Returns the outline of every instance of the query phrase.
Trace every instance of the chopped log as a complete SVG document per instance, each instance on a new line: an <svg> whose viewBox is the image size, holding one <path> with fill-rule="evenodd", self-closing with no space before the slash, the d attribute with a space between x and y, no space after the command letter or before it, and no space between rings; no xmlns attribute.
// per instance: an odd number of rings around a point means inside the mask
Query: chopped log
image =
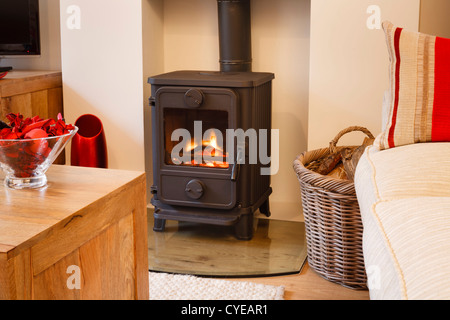
<svg viewBox="0 0 450 320"><path fill-rule="evenodd" d="M350 148L345 148L341 150L342 160L348 179L353 181L354 180L354 176L357 165L365 149L369 146L373 144L374 140L374 139L369 138L365 138L363 144L355 149L353 150L348 149Z"/></svg>
<svg viewBox="0 0 450 320"><path fill-rule="evenodd" d="M342 156L340 152L336 152L326 157L320 165L317 171L319 174L326 175L332 171L342 159Z"/></svg>
<svg viewBox="0 0 450 320"><path fill-rule="evenodd" d="M348 179L345 169L342 162L340 162L327 176L338 179Z"/></svg>

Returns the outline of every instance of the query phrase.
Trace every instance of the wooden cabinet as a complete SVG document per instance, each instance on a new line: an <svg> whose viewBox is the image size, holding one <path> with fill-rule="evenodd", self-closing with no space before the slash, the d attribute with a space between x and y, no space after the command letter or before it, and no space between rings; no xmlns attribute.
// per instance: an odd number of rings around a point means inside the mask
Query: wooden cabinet
<svg viewBox="0 0 450 320"><path fill-rule="evenodd" d="M48 172L49 186L41 190L12 190L0 185L0 268L0 299L59 299L141 299L148 300L148 250L147 246L146 181L144 173L114 170L53 165Z"/></svg>
<svg viewBox="0 0 450 320"><path fill-rule="evenodd" d="M6 77L0 80L0 120L5 121L7 113L20 113L27 117L32 117L37 115L44 119L49 118L56 119L58 113L63 114L62 77L61 72L55 71L51 72L47 71L10 71ZM63 152L54 163L59 164L65 164L65 156Z"/></svg>
<svg viewBox="0 0 450 320"><path fill-rule="evenodd" d="M38 115L42 118L56 118L58 113L63 113L62 84L62 77L61 72L31 71L11 71L7 76L0 81L0 92L1 120L5 120L6 113L21 113L26 117L30 117Z"/></svg>

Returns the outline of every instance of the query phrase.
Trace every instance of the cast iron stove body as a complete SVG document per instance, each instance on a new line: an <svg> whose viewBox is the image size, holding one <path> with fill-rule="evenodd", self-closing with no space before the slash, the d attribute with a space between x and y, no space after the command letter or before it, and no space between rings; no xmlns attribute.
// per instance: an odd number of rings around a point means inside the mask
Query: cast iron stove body
<svg viewBox="0 0 450 320"><path fill-rule="evenodd" d="M154 230L163 232L165 220L187 221L221 225L235 225L236 237L240 239L250 239L253 235L253 214L257 209L269 216L270 175L261 175L261 169L268 166L259 162L250 164L251 148L258 147L261 140L260 132L266 133L267 143L266 149L270 154L271 103L273 73L232 73L185 71L179 71L150 78L152 90L153 162L154 184L152 188L155 221ZM233 137L233 161L226 161L230 152L227 148L227 130L236 133L239 128L245 133L256 133L257 139L246 138L242 148L238 144L243 141L237 134ZM217 162L205 160L195 162L195 153L204 153L208 145L214 145L209 149L216 154L220 151L224 157ZM189 161L181 163L172 159L173 148L178 147L190 152ZM186 141L172 140L172 135L178 129L186 129L194 139ZM211 128L219 131L222 135L222 143L214 143L214 136L208 135ZM195 142L195 122L201 125L201 142Z"/></svg>

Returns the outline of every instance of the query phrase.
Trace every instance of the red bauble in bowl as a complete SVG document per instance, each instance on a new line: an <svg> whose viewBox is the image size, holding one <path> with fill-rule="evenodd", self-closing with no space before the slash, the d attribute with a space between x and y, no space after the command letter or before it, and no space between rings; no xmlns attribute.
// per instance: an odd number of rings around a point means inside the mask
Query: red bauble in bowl
<svg viewBox="0 0 450 320"><path fill-rule="evenodd" d="M15 189L41 188L47 185L46 172L55 160L79 129L71 125L66 125L60 114L57 120L49 119L43 120L38 117L30 118L25 118L19 114L10 114L6 117L11 121L9 126L4 124L3 128L0 132L0 165L6 175L5 180L5 185L10 188Z"/></svg>

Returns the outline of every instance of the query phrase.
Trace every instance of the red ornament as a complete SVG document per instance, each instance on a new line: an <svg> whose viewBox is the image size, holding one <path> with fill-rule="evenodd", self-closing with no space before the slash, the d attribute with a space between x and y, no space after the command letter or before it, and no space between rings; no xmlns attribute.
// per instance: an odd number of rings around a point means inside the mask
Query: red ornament
<svg viewBox="0 0 450 320"><path fill-rule="evenodd" d="M94 115L90 114L86 114L81 116L76 120L75 124L79 129L79 130L72 139L71 150L71 165L76 166L88 167L107 168L108 166L107 147L105 135L102 123L100 119Z"/></svg>

